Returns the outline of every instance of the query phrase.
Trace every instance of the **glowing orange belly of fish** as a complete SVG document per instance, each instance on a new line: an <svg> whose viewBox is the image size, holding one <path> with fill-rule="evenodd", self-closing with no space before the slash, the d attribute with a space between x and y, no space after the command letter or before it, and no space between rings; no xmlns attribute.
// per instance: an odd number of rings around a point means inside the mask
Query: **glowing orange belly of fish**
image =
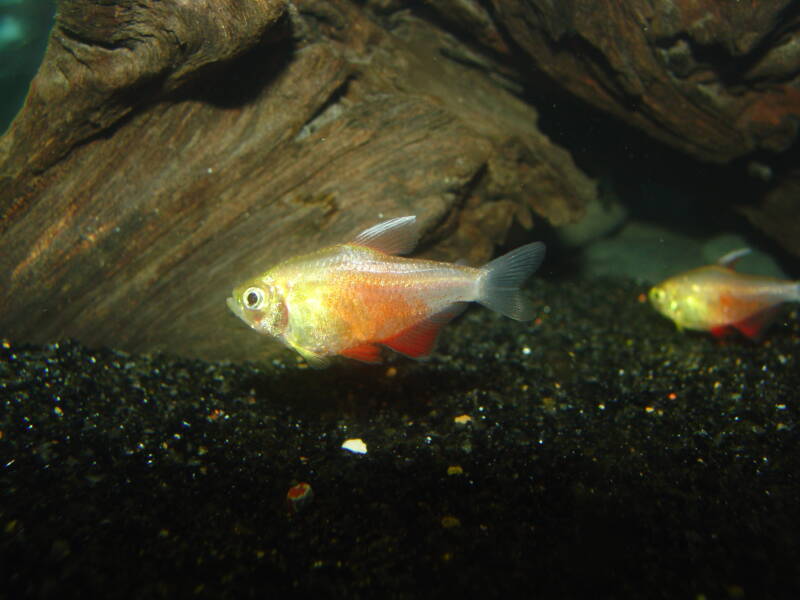
<svg viewBox="0 0 800 600"><path fill-rule="evenodd" d="M254 330L277 338L300 353L314 367L326 366L329 356L342 355L368 362L380 362L379 343L414 358L427 356L433 350L439 328L463 310L467 302L476 301L517 320L533 319L532 305L520 294L519 287L541 263L545 247L540 243L526 245L480 268L394 256L413 250L418 235L414 216L389 220L363 232L353 241L290 259L236 288L227 302L230 309Z"/></svg>

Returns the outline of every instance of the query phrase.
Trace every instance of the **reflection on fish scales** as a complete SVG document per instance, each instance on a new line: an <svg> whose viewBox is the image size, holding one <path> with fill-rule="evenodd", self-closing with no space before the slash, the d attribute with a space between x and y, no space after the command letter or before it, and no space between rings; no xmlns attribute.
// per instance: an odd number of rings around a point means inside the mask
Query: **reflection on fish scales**
<svg viewBox="0 0 800 600"><path fill-rule="evenodd" d="M660 313L674 321L678 328L709 331L716 336L724 335L732 328L737 329L752 339L760 339L766 329L779 313L782 304L788 302L800 302L800 283L770 277L738 273L733 268L736 262L751 250L745 248L728 253L715 264L694 269L670 278L652 288L649 293L650 302Z"/></svg>
<svg viewBox="0 0 800 600"><path fill-rule="evenodd" d="M232 312L257 332L275 337L298 352L314 367L326 366L331 356L341 355L371 363L381 362L380 346L386 346L409 357L422 358L431 354L440 328L461 312L469 302L477 302L513 319L528 320L535 316L531 302L518 289L540 265L544 256L544 244L537 242L520 247L480 268L435 261L399 257L414 250L419 234L415 216L406 216L385 221L362 232L351 243L341 244L289 259L234 289L227 303Z"/></svg>

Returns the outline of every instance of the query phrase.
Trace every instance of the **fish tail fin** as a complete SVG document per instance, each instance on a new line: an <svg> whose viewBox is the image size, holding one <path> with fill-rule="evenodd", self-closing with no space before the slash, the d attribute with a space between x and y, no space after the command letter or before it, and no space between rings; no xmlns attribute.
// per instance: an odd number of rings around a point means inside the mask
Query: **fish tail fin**
<svg viewBox="0 0 800 600"><path fill-rule="evenodd" d="M493 310L513 319L522 321L534 318L535 312L533 305L521 292L520 287L538 268L542 263L545 252L545 245L541 242L535 242L520 247L490 262L483 267L484 272L479 283L479 293L476 301Z"/></svg>

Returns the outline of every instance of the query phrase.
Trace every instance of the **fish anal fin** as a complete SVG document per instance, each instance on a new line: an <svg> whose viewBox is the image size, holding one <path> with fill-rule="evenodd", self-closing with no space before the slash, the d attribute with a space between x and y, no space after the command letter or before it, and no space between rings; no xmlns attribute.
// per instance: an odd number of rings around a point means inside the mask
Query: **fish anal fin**
<svg viewBox="0 0 800 600"><path fill-rule="evenodd" d="M402 354L412 358L420 359L428 357L435 347L441 328L467 308L468 302L456 302L443 310L423 320L395 335L379 342L382 344Z"/></svg>
<svg viewBox="0 0 800 600"><path fill-rule="evenodd" d="M368 247L384 253L393 255L400 254L407 254L414 250L419 238L419 231L415 216L406 216L384 221L360 233L350 244Z"/></svg>
<svg viewBox="0 0 800 600"><path fill-rule="evenodd" d="M757 312L742 320L732 324L737 329L750 339L757 342L761 340L766 330L774 321L780 312L780 305L776 305Z"/></svg>
<svg viewBox="0 0 800 600"><path fill-rule="evenodd" d="M346 357L373 364L382 362L380 350L375 344L367 343L348 348L340 352L341 355Z"/></svg>
<svg viewBox="0 0 800 600"><path fill-rule="evenodd" d="M727 337L731 332L730 326L725 325L721 325L717 326L710 327L710 333L717 339L721 339Z"/></svg>

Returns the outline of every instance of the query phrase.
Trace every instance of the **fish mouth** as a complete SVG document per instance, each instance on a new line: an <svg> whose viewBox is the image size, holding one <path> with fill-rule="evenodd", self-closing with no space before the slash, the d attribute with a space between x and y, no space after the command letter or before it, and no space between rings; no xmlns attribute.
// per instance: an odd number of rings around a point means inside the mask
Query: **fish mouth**
<svg viewBox="0 0 800 600"><path fill-rule="evenodd" d="M243 307L232 297L228 297L226 301L228 307L232 312L249 326L253 327L252 326L245 316Z"/></svg>
<svg viewBox="0 0 800 600"><path fill-rule="evenodd" d="M262 333L262 328L263 313L259 311L247 311L235 297L230 297L226 299L226 303L229 309L249 327L257 332Z"/></svg>

